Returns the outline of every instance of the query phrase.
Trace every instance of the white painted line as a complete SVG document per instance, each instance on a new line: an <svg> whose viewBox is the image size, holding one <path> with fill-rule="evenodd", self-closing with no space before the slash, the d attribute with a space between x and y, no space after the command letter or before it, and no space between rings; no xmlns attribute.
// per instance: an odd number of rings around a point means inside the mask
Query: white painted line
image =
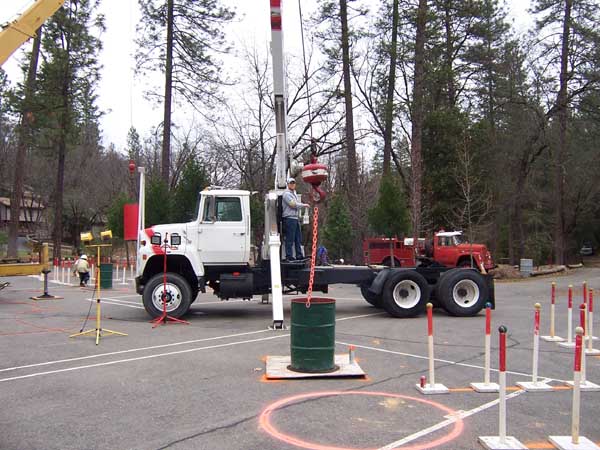
<svg viewBox="0 0 600 450"><path fill-rule="evenodd" d="M140 302L135 302L123 300L119 299L121 298L111 297L106 297L102 296L101 299L101 301L109 300L112 301L119 303L135 305L144 307L142 306L144 305Z"/></svg>
<svg viewBox="0 0 600 450"><path fill-rule="evenodd" d="M43 372L38 372L26 375L0 379L0 382L12 381L40 376L86 369L138 361L188 353L199 351L233 346L236 345L252 343L280 338L280 337L289 336L289 334L281 334L279 335L262 338L236 342L196 348L171 352L144 356L134 358L111 361L107 362L74 367Z"/></svg>
<svg viewBox="0 0 600 450"><path fill-rule="evenodd" d="M245 336L268 332L273 333L273 330L265 329L261 330L212 337L179 342L131 349L85 356L32 364L12 367L0 369L0 373L5 372L24 369L71 362L97 358L124 354L141 351L145 351L198 343L223 339L235 338ZM342 321L365 317L372 315L383 314L381 313L374 313L374 314L354 316L344 317L335 320L337 321ZM281 336L289 336L289 334L284 334Z"/></svg>
<svg viewBox="0 0 600 450"><path fill-rule="evenodd" d="M4 372L23 369L63 363L83 360L96 358L123 354L140 351L144 351L171 347L175 346L192 344L196 343L237 337L267 332L272 330L263 330L213 337L180 342L159 345L125 350L78 357L44 362L33 364L0 369L0 372Z"/></svg>
<svg viewBox="0 0 600 450"><path fill-rule="evenodd" d="M483 411L498 404L500 399L496 399L468 411L457 411L457 414L453 417L445 420L408 436L378 449L379 450L390 450L442 429L454 423L459 419L463 419ZM506 397L507 400L523 394L527 391L519 390L514 392Z"/></svg>
<svg viewBox="0 0 600 450"><path fill-rule="evenodd" d="M357 348L361 348L371 350L387 353L404 356L411 357L418 359L428 359L428 357L424 356L401 352L361 345L352 343L353 344L339 341L335 342L340 344L348 346L352 345ZM436 361L452 365L473 368L484 370L484 367L472 364L461 363L437 358L435 358L435 362ZM530 374L512 371L505 371L513 375L526 376L530 377L532 375ZM562 380L550 378L545 379L551 380L562 381ZM491 371L499 372L497 369L491 369Z"/></svg>
<svg viewBox="0 0 600 450"><path fill-rule="evenodd" d="M144 307L139 305L133 305L116 302L112 301L108 301L105 299L101 299L101 303L104 304L116 305L119 306L132 308L139 309L144 309ZM95 302L95 300L91 300L89 301Z"/></svg>

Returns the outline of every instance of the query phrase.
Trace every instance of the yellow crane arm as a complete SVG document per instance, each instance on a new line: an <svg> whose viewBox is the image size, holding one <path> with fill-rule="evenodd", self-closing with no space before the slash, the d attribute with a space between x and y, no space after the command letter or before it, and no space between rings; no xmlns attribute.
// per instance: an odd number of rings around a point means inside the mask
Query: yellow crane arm
<svg viewBox="0 0 600 450"><path fill-rule="evenodd" d="M0 32L0 66L26 41L30 38L34 37L36 31L43 23L47 19L51 16L61 7L65 0L36 0L34 4L27 9L15 20L3 26Z"/></svg>

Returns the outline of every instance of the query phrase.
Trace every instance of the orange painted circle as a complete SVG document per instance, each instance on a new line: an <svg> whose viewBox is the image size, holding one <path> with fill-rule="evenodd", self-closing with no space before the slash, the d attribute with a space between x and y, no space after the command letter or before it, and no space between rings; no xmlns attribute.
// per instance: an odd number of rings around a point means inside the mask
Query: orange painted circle
<svg viewBox="0 0 600 450"><path fill-rule="evenodd" d="M323 391L296 395L279 400L269 405L264 409L259 418L259 425L270 435L284 442L299 447L314 450L377 450L372 449L341 447L320 444L303 440L291 435L286 434L276 429L271 423L271 414L281 407L297 401L328 396L351 395L357 395L391 397L414 401L428 405L438 409L448 414L456 414L456 412L442 404L428 400L399 394L382 392L366 391ZM435 440L421 444L409 446L396 447L397 449L408 450L424 450L436 447L447 443L455 439L462 433L464 426L462 419L458 417L452 430L447 434Z"/></svg>

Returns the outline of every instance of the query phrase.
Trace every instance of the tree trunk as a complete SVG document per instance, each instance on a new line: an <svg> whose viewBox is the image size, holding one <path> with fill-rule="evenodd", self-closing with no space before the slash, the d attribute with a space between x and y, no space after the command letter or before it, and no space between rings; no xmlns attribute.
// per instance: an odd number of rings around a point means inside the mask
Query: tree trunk
<svg viewBox="0 0 600 450"><path fill-rule="evenodd" d="M18 240L20 212L23 194L26 157L28 146L30 145L32 120L31 103L37 72L42 31L41 25L34 39L25 87L23 106L21 117L21 126L19 126L16 158L10 209L11 217L9 226L8 247L8 257L14 258L18 256Z"/></svg>
<svg viewBox="0 0 600 450"><path fill-rule="evenodd" d="M558 108L559 136L559 141L554 155L555 171L555 188L556 192L554 245L555 261L556 264L564 264L565 260L565 232L564 199L565 173L564 160L567 149L568 103L568 69L569 47L569 38L571 23L571 12L573 0L565 0L562 37L560 83L560 87L557 100Z"/></svg>
<svg viewBox="0 0 600 450"><path fill-rule="evenodd" d="M394 99L394 92L396 76L397 52L397 40L399 16L399 0L394 0L392 12L392 30L390 54L390 64L387 89L385 111L384 147L383 156L383 177L390 173L392 147L393 129Z"/></svg>
<svg viewBox="0 0 600 450"><path fill-rule="evenodd" d="M359 215L358 206L358 194L357 190L358 182L358 174L353 123L353 109L350 64L349 34L347 8L347 0L340 0L340 12L341 28L342 34L341 38L343 61L344 96L345 104L345 140L347 156L347 191L350 204L350 211L352 219L356 224ZM353 247L353 264L359 264L362 253L362 244L357 239L357 243Z"/></svg>
<svg viewBox="0 0 600 450"><path fill-rule="evenodd" d="M445 17L444 21L445 25L446 45L445 52L445 63L448 106L448 107L453 108L456 102L456 89L454 79L453 64L454 56L452 26L453 26L451 9L452 5L452 0L446 0L444 4L445 13Z"/></svg>
<svg viewBox="0 0 600 450"><path fill-rule="evenodd" d="M173 36L174 14L174 0L167 0L167 38L165 72L164 114L163 123L162 165L161 170L161 176L167 187L169 187L170 157L171 123L172 93L173 50Z"/></svg>
<svg viewBox="0 0 600 450"><path fill-rule="evenodd" d="M412 111L411 150L411 164L412 170L410 200L411 200L411 218L415 250L416 252L421 223L421 201L422 179L422 136L424 116L423 107L424 83L424 64L425 40L427 13L427 0L419 0L417 15L417 23L415 45L414 77Z"/></svg>
<svg viewBox="0 0 600 450"><path fill-rule="evenodd" d="M57 145L58 149L57 168L57 176L55 190L55 210L53 240L54 247L53 254L54 259L62 259L62 254L61 250L63 235L63 223L62 219L63 211L64 183L64 177L67 143L68 135L70 131L70 91L72 79L71 67L70 40L66 39L65 66L63 74L61 94L62 102L59 123L60 128Z"/></svg>

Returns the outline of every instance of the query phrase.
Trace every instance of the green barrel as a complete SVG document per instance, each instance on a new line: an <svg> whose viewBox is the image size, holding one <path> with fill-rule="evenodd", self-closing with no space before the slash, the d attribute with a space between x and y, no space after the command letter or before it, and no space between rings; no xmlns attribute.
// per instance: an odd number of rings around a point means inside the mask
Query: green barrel
<svg viewBox="0 0 600 450"><path fill-rule="evenodd" d="M113 269L113 263L105 263L100 265L100 289L112 289Z"/></svg>
<svg viewBox="0 0 600 450"><path fill-rule="evenodd" d="M288 368L294 371L308 373L323 373L332 372L338 369L334 362L335 340L335 299L323 298L312 298L310 308L306 308L306 299L298 298L292 300L291 307L291 364Z"/></svg>

